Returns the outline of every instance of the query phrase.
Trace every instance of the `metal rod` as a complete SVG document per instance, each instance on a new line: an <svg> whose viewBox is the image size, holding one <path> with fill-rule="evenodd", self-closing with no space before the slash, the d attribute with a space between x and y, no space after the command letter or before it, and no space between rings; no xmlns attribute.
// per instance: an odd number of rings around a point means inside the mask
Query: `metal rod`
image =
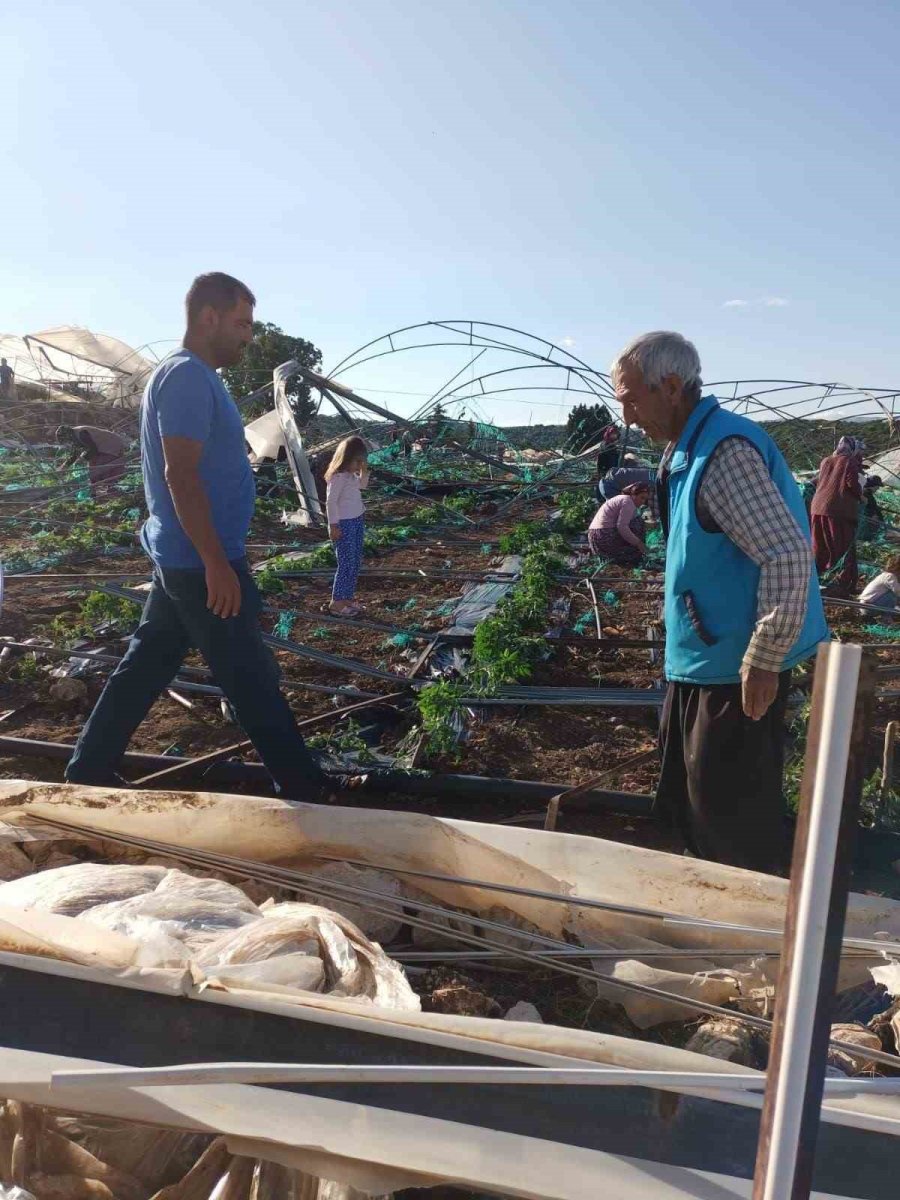
<svg viewBox="0 0 900 1200"><path fill-rule="evenodd" d="M106 840L147 850L207 868L211 867L240 878L249 878L303 894L311 892L335 900L363 904L370 913L398 919L415 928L423 928L464 944L514 953L521 961L546 965L539 952L507 946L484 935L471 934L403 911L409 908L464 922L476 929L498 930L503 934L557 949L568 949L566 943L544 935L466 913L461 917L457 911L422 901L387 897L373 889L326 879L297 870L261 865L251 860L185 848L178 845L84 826L41 815L37 818L45 824L97 840ZM679 1007L736 1020L765 1031L772 1030L772 1021L647 985L623 980L564 961L557 961L552 964L555 971L618 990L669 1002ZM840 1050L847 1050L859 1057L897 1067L897 1056L832 1040L829 1045Z"/></svg>
<svg viewBox="0 0 900 1200"><path fill-rule="evenodd" d="M572 894L563 894L473 878L426 871L341 856L315 855L322 861L342 862L354 866L365 867L389 873L516 895L534 899L638 917L658 920L665 924L685 924L718 931L739 932L777 937L783 937L783 930L765 929L677 916L669 912L637 906L597 900ZM892 951L900 953L900 943L850 937L843 940L843 944L850 949L869 951L879 954Z"/></svg>
<svg viewBox="0 0 900 1200"><path fill-rule="evenodd" d="M561 958L583 958L618 961L624 957L638 959L724 959L758 959L777 960L782 956L780 951L753 949L723 949L671 947L651 950L641 947L625 947L617 949L604 950L573 946L568 950L545 950L540 952L546 959ZM411 964L433 962L458 961L509 961L512 957L509 952L491 951L418 951L392 950L391 956L399 961ZM854 951L843 955L843 959L857 959L869 962L882 959L879 954Z"/></svg>

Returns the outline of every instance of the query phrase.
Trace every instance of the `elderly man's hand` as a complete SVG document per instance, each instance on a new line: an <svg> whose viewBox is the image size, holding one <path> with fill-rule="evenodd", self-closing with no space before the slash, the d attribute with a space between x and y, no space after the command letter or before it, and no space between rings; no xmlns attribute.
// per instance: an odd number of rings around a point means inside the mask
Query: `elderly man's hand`
<svg viewBox="0 0 900 1200"><path fill-rule="evenodd" d="M745 715L755 721L760 720L767 712L776 698L779 684L779 673L765 670L751 666L742 668L742 704Z"/></svg>

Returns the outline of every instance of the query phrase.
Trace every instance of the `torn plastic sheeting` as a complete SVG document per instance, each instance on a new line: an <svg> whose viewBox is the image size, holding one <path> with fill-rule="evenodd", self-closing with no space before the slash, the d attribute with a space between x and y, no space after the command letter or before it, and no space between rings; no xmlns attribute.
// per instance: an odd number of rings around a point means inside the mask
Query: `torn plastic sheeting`
<svg viewBox="0 0 900 1200"><path fill-rule="evenodd" d="M280 449L285 446L285 439L280 414L273 409L244 426L245 438L254 454L261 459L277 459Z"/></svg>
<svg viewBox="0 0 900 1200"><path fill-rule="evenodd" d="M507 576L506 579L494 579L477 584L465 592L462 599L453 610L453 622L444 632L448 634L459 635L472 634L479 624L489 617L500 601L517 581L521 566L521 555L511 555L504 558L500 567L491 574Z"/></svg>
<svg viewBox="0 0 900 1200"><path fill-rule="evenodd" d="M419 1003L401 969L344 916L323 907L297 903L258 908L240 888L220 880L193 876L179 870L111 864L76 864L39 873L12 884L0 885L0 901L15 904L17 896L27 908L50 920L44 925L56 932L52 944L55 954L68 941L64 925L75 922L96 926L121 939L115 965L191 969L196 983L221 973L224 983L257 987L272 984L301 991L311 988L344 997L366 998L383 1007L418 1009ZM91 903L98 898L134 893L138 887L145 890L106 903Z"/></svg>
<svg viewBox="0 0 900 1200"><path fill-rule="evenodd" d="M312 854L355 858L384 868L407 867L525 887L564 896L571 893L611 903L637 904L663 912L775 930L783 924L786 881L716 864L590 838L429 817L424 814L284 804L278 801L195 792L186 806L184 793L151 792L139 793L0 780L0 798L31 811L89 826L175 842L190 847L231 854L289 865L292 859L307 864ZM737 965L716 961L715 946L778 949L779 935L724 933L711 927L667 924L649 917L582 908L534 897L504 894L503 906L550 936L613 941L609 933L638 936L668 946L694 948L707 954L712 967ZM885 897L852 896L848 911L847 934L872 937L878 930L900 938L900 904ZM481 914L499 902L497 893L469 885L417 879L415 885L448 906ZM841 984L844 988L869 978L865 965L848 960ZM427 1026L436 1014L424 1014L421 1021Z"/></svg>
<svg viewBox="0 0 900 1200"><path fill-rule="evenodd" d="M274 368L273 379L275 408L281 424L285 447L301 506L297 519L300 524L308 526L323 523L323 515L315 483L298 426L287 395L287 382L297 373L298 364L293 360Z"/></svg>

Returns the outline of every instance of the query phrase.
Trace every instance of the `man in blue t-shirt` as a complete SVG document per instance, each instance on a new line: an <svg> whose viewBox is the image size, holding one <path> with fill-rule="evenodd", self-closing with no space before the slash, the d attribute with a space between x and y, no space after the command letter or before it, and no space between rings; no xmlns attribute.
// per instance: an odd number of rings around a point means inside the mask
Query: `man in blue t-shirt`
<svg viewBox="0 0 900 1200"><path fill-rule="evenodd" d="M69 782L104 785L116 782L115 770L133 733L193 647L200 651L275 782L278 791L290 799L323 799L327 781L308 753L288 703L280 691L278 666L259 629L262 601L247 564L245 543L255 504L254 481L246 450L242 418L216 370L237 364L252 337L254 296L244 284L222 272L198 276L187 294L187 331L182 345L156 368L143 395L140 434L143 478L149 515L140 535L153 566L153 581L142 616L125 656L109 680L78 741L65 775Z"/></svg>

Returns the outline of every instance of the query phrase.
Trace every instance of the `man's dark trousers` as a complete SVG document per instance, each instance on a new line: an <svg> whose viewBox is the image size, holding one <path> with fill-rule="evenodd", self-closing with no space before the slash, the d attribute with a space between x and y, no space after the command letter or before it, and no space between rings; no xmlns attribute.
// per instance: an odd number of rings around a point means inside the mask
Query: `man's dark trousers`
<svg viewBox="0 0 900 1200"><path fill-rule="evenodd" d="M199 650L275 782L278 792L291 799L314 799L326 780L309 754L288 703L280 691L278 665L262 638L259 620L263 603L245 558L231 563L241 584L241 610L236 617L221 619L208 609L204 570L155 568L151 589L138 626L123 659L109 680L79 738L65 775L68 782L108 785L133 734L163 689L169 685L191 647Z"/></svg>
<svg viewBox="0 0 900 1200"><path fill-rule="evenodd" d="M760 721L753 721L743 713L741 684L703 685L669 682L660 725L661 772L654 811L677 829L689 851L697 857L772 874L784 873L787 857L783 786L785 719L791 672L781 672L776 699Z"/></svg>

